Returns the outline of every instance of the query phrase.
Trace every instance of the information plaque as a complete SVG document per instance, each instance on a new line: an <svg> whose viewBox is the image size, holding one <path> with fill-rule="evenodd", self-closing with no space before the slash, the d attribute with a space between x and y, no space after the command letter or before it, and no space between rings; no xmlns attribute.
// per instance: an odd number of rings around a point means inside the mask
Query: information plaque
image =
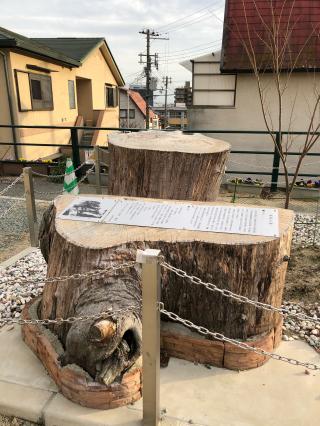
<svg viewBox="0 0 320 426"><path fill-rule="evenodd" d="M227 206L181 203L177 203L131 200L127 199L97 198L80 198L72 202L58 217L62 219L89 221L114 224L161 228L212 232L279 237L279 218L277 209Z"/></svg>

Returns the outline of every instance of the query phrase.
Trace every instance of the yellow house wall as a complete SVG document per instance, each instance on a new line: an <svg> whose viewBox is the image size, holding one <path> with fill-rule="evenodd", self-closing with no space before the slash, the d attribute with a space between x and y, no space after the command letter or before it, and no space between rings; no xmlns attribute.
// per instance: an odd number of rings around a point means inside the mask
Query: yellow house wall
<svg viewBox="0 0 320 426"><path fill-rule="evenodd" d="M94 51L91 54L85 61L82 67L77 70L77 77L88 78L92 75L92 70L95 69L95 79L92 80L92 107L95 112L105 110L103 118L100 127L119 127L119 106L112 108L106 108L105 89L105 84L118 85L100 49L99 48ZM100 131L95 144L104 146L108 144L108 135L111 131ZM97 113L93 117L97 117Z"/></svg>
<svg viewBox="0 0 320 426"><path fill-rule="evenodd" d="M8 100L6 83L5 76L3 59L0 54L0 105L1 103L0 112L0 124L11 124L10 117L10 113ZM11 129L1 128L0 131L0 140L3 142L13 142L13 135ZM13 155L13 151L10 147L6 146L0 145L0 160L4 158L11 158Z"/></svg>
<svg viewBox="0 0 320 426"><path fill-rule="evenodd" d="M109 108L105 110L102 122L100 126L98 127L114 127L118 128L119 126L119 116L118 109L116 108ZM98 139L97 137L96 145L103 146L107 146L108 144L108 135L114 131L104 131L100 130L98 134ZM114 123L111 126L110 123Z"/></svg>
<svg viewBox="0 0 320 426"><path fill-rule="evenodd" d="M17 113L17 124L34 125L65 126L70 126L74 125L78 114L78 108L70 109L69 105L68 84L68 80L73 80L75 83L75 94L76 92L76 77L88 78L92 80L92 109L97 110L106 109L105 102L105 83L116 85L116 81L111 72L99 48L96 48L85 60L81 67L71 69L50 63L42 60L29 57L16 53L10 51L11 76L13 91L13 96ZM14 70L34 72L36 74L44 74L37 71L26 70L27 63L52 70L51 75L53 98L53 111L19 111L17 91L15 80ZM70 130L56 129L58 130L44 129L20 129L20 142L58 144L68 144L70 140ZM46 156L58 152L58 148L50 147L37 147L22 147L18 156L31 160ZM105 116L104 125L110 127L118 127L119 119L119 107L115 108L107 108ZM0 128L0 139L4 138L4 132ZM9 121L4 118L0 122ZM4 73L0 73L0 86L1 84L1 75Z"/></svg>
<svg viewBox="0 0 320 426"><path fill-rule="evenodd" d="M92 79L92 90L93 110L101 110L106 109L105 100L105 85L106 83L114 85L117 85L116 81L114 77L99 48L97 48L86 58L82 66L75 70L76 76L86 78Z"/></svg>

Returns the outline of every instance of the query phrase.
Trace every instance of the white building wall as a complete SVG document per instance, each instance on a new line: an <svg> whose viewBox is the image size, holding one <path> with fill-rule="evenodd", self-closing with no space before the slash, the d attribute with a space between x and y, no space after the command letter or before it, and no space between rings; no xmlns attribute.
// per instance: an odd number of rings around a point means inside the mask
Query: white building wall
<svg viewBox="0 0 320 426"><path fill-rule="evenodd" d="M137 128L142 129L146 127L145 118L143 114L142 114L140 110L132 100L130 97L128 98L126 91L120 90L120 110L124 109L127 110L128 108L128 100L129 102L129 110L134 110L135 112L135 118L129 118L129 122L126 118L121 118L121 114L120 117L120 126L121 128L125 128L129 126L131 128Z"/></svg>
<svg viewBox="0 0 320 426"><path fill-rule="evenodd" d="M202 107L190 108L189 113L189 128L194 129L233 130L257 130L266 130L255 77L251 74L239 74L237 77L235 107L216 108ZM306 131L310 122L311 112L316 100L316 96L320 89L320 74L301 72L292 75L288 88L285 92L283 110L283 131ZM217 134L210 136L226 140L232 145L232 149L239 150L273 151L274 147L270 135L245 135ZM258 155L233 155L227 169L242 170L254 170L258 169L271 170L272 162L272 156ZM278 105L277 96L271 74L267 74L261 79L265 89L266 103L270 124L272 121L274 129L278 128L277 122L278 118ZM302 172L308 173L313 171L316 175L320 175L320 157L309 157L305 160L305 164L314 163L302 168ZM213 99L214 93L220 96L225 92L196 92L198 105L200 93L204 104ZM299 151L303 140L302 136L294 138L290 151ZM213 86L209 75L201 78L201 85ZM298 157L289 157L289 166L295 166ZM313 151L320 152L320 139ZM315 123L319 123L320 112L318 108ZM208 79L207 83L203 82L204 77Z"/></svg>

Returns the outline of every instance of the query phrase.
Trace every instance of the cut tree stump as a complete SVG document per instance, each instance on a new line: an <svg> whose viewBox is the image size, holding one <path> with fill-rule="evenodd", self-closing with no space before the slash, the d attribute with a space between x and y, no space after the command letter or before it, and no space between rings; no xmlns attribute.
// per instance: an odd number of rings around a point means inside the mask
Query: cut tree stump
<svg viewBox="0 0 320 426"><path fill-rule="evenodd" d="M203 280L258 301L280 307L282 300L287 264L285 257L290 255L290 248L293 226L293 215L291 211L279 209L280 238L118 225L57 219L57 216L77 197L65 195L57 198L44 216L40 232L41 249L48 264L48 277L62 276L85 272L135 260L137 249L159 248L167 262ZM137 368L141 353L141 267L136 264L134 268L122 269L99 276L46 283L37 313L40 318L66 318L76 316L97 315L97 319L89 319L68 324L55 324L48 327L59 339L64 350L59 359L61 368L76 365L89 375L93 382L107 387L114 383L121 384L124 376L128 371ZM251 305L238 303L200 285L196 285L162 268L162 298L165 308L194 323L232 338L241 339L269 351L278 344L281 334L281 318L279 314L258 309ZM183 338L185 334L166 329L162 333L163 349L170 355L234 369L252 368L265 362L266 358L214 340L194 337ZM110 309L115 311L109 318L99 318L99 314ZM37 353L37 345L33 339L29 339L28 344ZM222 205L215 202L203 203L190 201L191 204ZM136 398L138 390L135 385L132 398ZM181 202L168 200L163 202L176 204ZM24 335L31 326L24 325ZM103 198L124 198L111 196L99 196ZM118 311L129 308L124 313ZM128 401L129 395L123 400Z"/></svg>
<svg viewBox="0 0 320 426"><path fill-rule="evenodd" d="M204 201L215 201L218 195L230 148L228 143L199 134L184 134L180 131L167 132L159 131L148 131L136 133L114 134L109 135L109 145L110 165L108 183L108 194L153 198Z"/></svg>

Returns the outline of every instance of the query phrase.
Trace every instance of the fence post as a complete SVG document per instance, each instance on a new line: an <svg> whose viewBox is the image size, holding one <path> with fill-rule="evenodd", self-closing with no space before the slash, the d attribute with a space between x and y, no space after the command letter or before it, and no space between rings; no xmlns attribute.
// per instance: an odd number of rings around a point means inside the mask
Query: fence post
<svg viewBox="0 0 320 426"><path fill-rule="evenodd" d="M99 146L96 145L94 148L95 167L96 186L96 193L98 194L102 194L101 184L100 165L100 150Z"/></svg>
<svg viewBox="0 0 320 426"><path fill-rule="evenodd" d="M159 399L160 385L160 313L158 305L160 301L160 267L159 260L160 250L147 249L144 251L137 250L137 262L142 263L142 337L143 359L143 426L158 426L160 419Z"/></svg>
<svg viewBox="0 0 320 426"><path fill-rule="evenodd" d="M80 165L80 152L79 147L78 132L77 128L73 128L75 127L71 128L71 136L72 150L73 164L75 169L79 167ZM81 176L81 170L77 170L76 172L76 176L79 177Z"/></svg>
<svg viewBox="0 0 320 426"><path fill-rule="evenodd" d="M279 152L277 148L278 147L280 148L282 140L282 135L280 132L276 132L276 145L274 148L273 166L272 170L271 187L271 192L276 192L278 187L279 171L280 161L280 157Z"/></svg>
<svg viewBox="0 0 320 426"><path fill-rule="evenodd" d="M38 230L37 215L36 211L34 189L33 185L32 168L30 167L23 168L24 185L26 202L26 206L29 229L30 237L30 242L32 247L38 247L39 243L38 238Z"/></svg>

